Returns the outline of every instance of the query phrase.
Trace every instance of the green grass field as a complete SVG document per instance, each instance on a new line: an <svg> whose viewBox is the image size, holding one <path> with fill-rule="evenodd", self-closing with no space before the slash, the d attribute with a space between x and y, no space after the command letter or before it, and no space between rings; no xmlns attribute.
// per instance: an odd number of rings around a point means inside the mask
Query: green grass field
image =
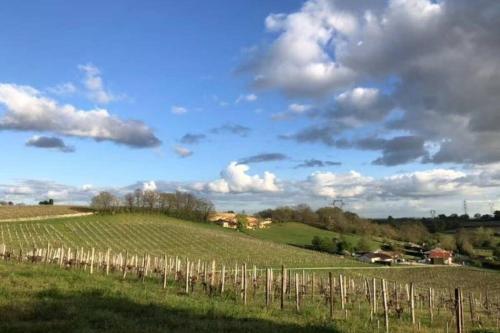
<svg viewBox="0 0 500 333"><path fill-rule="evenodd" d="M171 285L165 290L161 289L158 282L154 280L146 280L143 284L135 279L122 280L115 276L90 275L86 272L61 270L57 267L12 263L8 263L1 261L0 269L0 332L66 332L223 332L336 332L335 325L325 318L325 311L321 312L308 309L302 314L296 314L290 305L286 311L282 312L275 306L269 310L265 310L260 303L244 307L231 298L222 296L210 298L199 289L196 295L186 296L179 293L179 288Z"/></svg>
<svg viewBox="0 0 500 333"><path fill-rule="evenodd" d="M342 236L335 232L321 229L301 223L293 222L289 222L287 223L273 224L268 228L264 229L250 230L245 231L247 234L259 239L271 241L284 244L288 244L298 246L304 246L311 245L312 238L315 236L331 238L339 238ZM343 236L355 244L359 241L360 236L356 235L348 234ZM372 241L373 247L381 246L379 242Z"/></svg>
<svg viewBox="0 0 500 333"><path fill-rule="evenodd" d="M383 330L383 314L380 309L370 321L370 310L365 297L351 297L345 311L340 308L337 291L335 295L334 320L330 319L327 303L319 293L313 301L309 296L302 301L299 313L295 310L294 298L285 299L285 310L280 310L278 296L266 308L262 291L253 297L250 293L248 304L244 306L239 296L233 292L230 285L224 295L208 296L199 284L189 296L182 293L182 284L169 280L166 289L162 289L158 277L151 277L142 282L132 275L124 281L117 275L104 276L101 271L89 276L88 270L67 270L51 265L8 262L0 261L0 332L174 332L353 332L379 332ZM429 314L425 304L417 300L416 317L421 326L417 331L427 333L445 331L446 321L453 330L452 312L437 303L433 322L429 322ZM407 304L403 302L404 314L399 318L392 309L390 313L391 332L416 332L416 327L412 326ZM482 310L481 315L482 330L473 331L471 321L465 316L466 332L495 332L495 313L488 317L489 312Z"/></svg>

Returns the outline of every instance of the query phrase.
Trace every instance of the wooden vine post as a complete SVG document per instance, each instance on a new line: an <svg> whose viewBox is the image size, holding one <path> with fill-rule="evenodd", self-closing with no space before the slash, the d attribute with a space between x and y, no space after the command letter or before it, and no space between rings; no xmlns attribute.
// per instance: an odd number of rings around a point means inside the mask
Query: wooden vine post
<svg viewBox="0 0 500 333"><path fill-rule="evenodd" d="M123 273L122 278L124 279L126 278L127 268L128 251L126 251L124 260L123 269Z"/></svg>
<svg viewBox="0 0 500 333"><path fill-rule="evenodd" d="M222 295L224 293L225 285L225 265L222 266L221 277L221 284L220 291Z"/></svg>
<svg viewBox="0 0 500 333"><path fill-rule="evenodd" d="M285 294L284 296L286 285L286 270L284 265L282 265L281 272L281 279L280 298L280 309L283 310L284 308L284 300Z"/></svg>
<svg viewBox="0 0 500 333"><path fill-rule="evenodd" d="M331 272L329 272L329 304L330 318L333 319L334 317L334 292L333 277L333 273Z"/></svg>
<svg viewBox="0 0 500 333"><path fill-rule="evenodd" d="M411 315L412 323L414 326L416 322L415 315L415 311L414 294L414 286L413 281L410 285L410 301Z"/></svg>
<svg viewBox="0 0 500 333"><path fill-rule="evenodd" d="M110 263L110 250L108 247L106 257L106 275L109 275Z"/></svg>
<svg viewBox="0 0 500 333"><path fill-rule="evenodd" d="M295 275L295 287L296 305L296 311L299 312L300 310L300 298L299 281L299 275L297 272Z"/></svg>
<svg viewBox="0 0 500 333"><path fill-rule="evenodd" d="M245 263L244 262L242 275L243 277L243 302L245 306L247 303L247 287L248 283L247 278L247 264Z"/></svg>
<svg viewBox="0 0 500 333"><path fill-rule="evenodd" d="M460 288L456 288L455 291L455 313L456 329L456 333L463 333L463 327L462 306L462 301Z"/></svg>
<svg viewBox="0 0 500 333"><path fill-rule="evenodd" d="M93 246L91 250L90 268L90 272L91 276L93 274L94 262L94 258L95 250Z"/></svg>
<svg viewBox="0 0 500 333"><path fill-rule="evenodd" d="M266 284L265 291L266 307L269 307L270 295L270 281L269 283L270 275L270 269L268 268L266 268Z"/></svg>
<svg viewBox="0 0 500 333"><path fill-rule="evenodd" d="M382 293L383 299L384 313L384 317L385 329L386 333L390 332L389 331L389 320L388 311L387 294L387 290L386 283L385 279L382 279Z"/></svg>
<svg viewBox="0 0 500 333"><path fill-rule="evenodd" d="M168 263L166 253L164 256L163 279L163 289L166 289L167 285L167 279Z"/></svg>
<svg viewBox="0 0 500 333"><path fill-rule="evenodd" d="M433 319L433 293L432 288L429 288L429 296L428 294L429 302L429 310L430 322L432 325Z"/></svg>
<svg viewBox="0 0 500 333"><path fill-rule="evenodd" d="M341 307L342 310L346 309L345 308L345 296L344 291L345 291L344 287L345 281L342 275L339 276L340 289Z"/></svg>

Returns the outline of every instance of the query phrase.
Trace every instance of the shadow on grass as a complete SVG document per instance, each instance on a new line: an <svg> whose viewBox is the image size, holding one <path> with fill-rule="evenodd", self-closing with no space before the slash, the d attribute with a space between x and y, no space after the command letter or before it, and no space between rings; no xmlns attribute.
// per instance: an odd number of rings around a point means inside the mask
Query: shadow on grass
<svg viewBox="0 0 500 333"><path fill-rule="evenodd" d="M255 318L235 318L211 311L198 310L204 314L173 308L167 305L147 304L140 304L123 297L105 295L99 290L83 293L74 293L62 292L56 289L49 289L37 294L29 304L18 304L12 303L0 307L0 332L41 332L45 333L54 332L169 332L257 332L261 333L268 332L335 332L331 327L317 326L302 326L291 324L280 324L268 320Z"/></svg>

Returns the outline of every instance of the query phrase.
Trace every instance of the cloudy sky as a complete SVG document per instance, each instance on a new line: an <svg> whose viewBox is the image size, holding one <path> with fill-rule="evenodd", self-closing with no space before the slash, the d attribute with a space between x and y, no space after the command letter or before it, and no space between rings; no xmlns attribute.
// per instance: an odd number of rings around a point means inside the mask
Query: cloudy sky
<svg viewBox="0 0 500 333"><path fill-rule="evenodd" d="M190 191L213 200L217 208L253 211L267 207L305 202L315 207L343 198L347 208L366 216L428 216L431 209L440 213L463 212L463 200L467 200L470 214L500 208L500 2L496 1L438 1L417 0L361 1L343 0L165 1L77 2L54 1L15 1L0 7L0 199L29 203L50 197L61 203L85 203L101 189L121 194L136 188L170 191Z"/></svg>

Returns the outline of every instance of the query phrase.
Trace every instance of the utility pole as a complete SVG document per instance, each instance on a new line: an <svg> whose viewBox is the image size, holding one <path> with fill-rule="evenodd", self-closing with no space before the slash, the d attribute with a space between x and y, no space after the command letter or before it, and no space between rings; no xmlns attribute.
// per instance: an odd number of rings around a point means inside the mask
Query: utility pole
<svg viewBox="0 0 500 333"><path fill-rule="evenodd" d="M345 204L343 199L334 199L332 203L333 206L336 207L340 207L338 208L343 209L344 205Z"/></svg>

